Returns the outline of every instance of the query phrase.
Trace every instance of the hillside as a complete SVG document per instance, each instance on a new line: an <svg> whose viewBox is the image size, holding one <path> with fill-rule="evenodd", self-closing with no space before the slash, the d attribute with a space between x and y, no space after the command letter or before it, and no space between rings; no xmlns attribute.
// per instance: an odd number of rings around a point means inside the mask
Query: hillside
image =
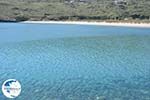
<svg viewBox="0 0 150 100"><path fill-rule="evenodd" d="M150 20L150 1L148 0L99 0L0 0L0 21L15 21L34 20L88 20L103 21L101 20L122 21L140 21L149 22Z"/></svg>

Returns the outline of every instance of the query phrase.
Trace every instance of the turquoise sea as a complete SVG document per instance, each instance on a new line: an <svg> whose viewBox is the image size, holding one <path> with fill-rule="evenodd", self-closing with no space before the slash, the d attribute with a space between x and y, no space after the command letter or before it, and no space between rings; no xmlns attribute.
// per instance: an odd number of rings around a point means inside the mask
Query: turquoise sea
<svg viewBox="0 0 150 100"><path fill-rule="evenodd" d="M139 28L104 26L76 25L54 24L34 24L12 23L0 23L0 88L4 81L11 78L16 79L21 83L22 90L21 94L14 100L150 100L150 28ZM8 100L2 93L1 88L0 89L0 100Z"/></svg>

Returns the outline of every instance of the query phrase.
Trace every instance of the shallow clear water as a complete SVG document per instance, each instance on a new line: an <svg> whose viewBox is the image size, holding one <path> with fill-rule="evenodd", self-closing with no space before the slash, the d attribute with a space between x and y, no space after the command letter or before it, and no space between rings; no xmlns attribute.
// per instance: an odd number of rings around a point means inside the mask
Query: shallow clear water
<svg viewBox="0 0 150 100"><path fill-rule="evenodd" d="M25 24L5 23L1 23L0 26L0 86L6 80L12 78L19 80L22 86L22 91L21 95L16 98L16 100L150 100L150 29L146 28L113 27L97 26L75 25L68 25L46 24ZM2 92L0 90L0 100L7 100L7 98L3 96Z"/></svg>

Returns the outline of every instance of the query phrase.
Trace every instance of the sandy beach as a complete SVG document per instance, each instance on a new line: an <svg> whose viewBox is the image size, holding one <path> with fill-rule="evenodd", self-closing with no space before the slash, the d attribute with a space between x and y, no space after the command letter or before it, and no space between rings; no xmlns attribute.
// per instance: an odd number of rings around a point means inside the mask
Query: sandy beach
<svg viewBox="0 0 150 100"><path fill-rule="evenodd" d="M93 25L108 26L115 26L130 27L137 27L150 28L150 23L127 23L119 22L121 23L115 22L110 22L112 23L108 22L93 22L79 21L25 21L20 23L33 23L48 24L70 24L85 25Z"/></svg>

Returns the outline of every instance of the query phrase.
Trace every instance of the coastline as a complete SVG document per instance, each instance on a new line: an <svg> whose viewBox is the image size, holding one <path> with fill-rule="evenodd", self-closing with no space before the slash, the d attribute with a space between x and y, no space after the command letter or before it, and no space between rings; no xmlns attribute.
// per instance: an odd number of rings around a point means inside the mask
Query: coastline
<svg viewBox="0 0 150 100"><path fill-rule="evenodd" d="M24 21L22 22L18 22L21 23L25 23L40 24L67 24L82 25L91 25L106 26L114 26L129 27L139 27L146 28L150 28L150 23L132 23L118 22L95 22L81 21Z"/></svg>

